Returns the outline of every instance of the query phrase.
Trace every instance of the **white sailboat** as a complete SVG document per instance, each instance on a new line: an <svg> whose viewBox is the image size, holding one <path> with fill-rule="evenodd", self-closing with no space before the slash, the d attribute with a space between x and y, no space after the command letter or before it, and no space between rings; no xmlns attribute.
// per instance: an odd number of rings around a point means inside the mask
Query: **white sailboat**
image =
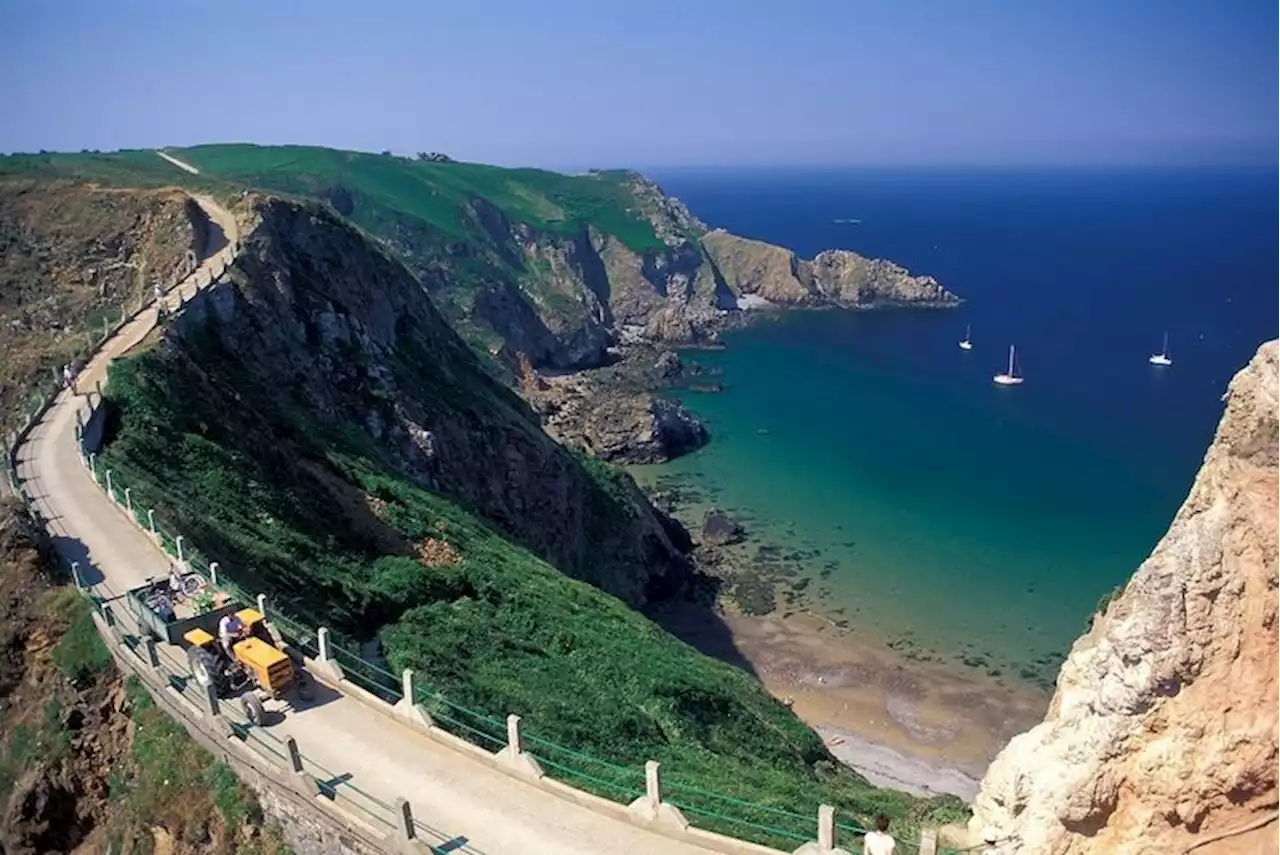
<svg viewBox="0 0 1280 855"><path fill-rule="evenodd" d="M995 375L992 380L997 384L1002 385L1015 385L1023 383L1023 378L1017 375L1015 365L1015 347L1011 345L1009 353L1009 364L1007 372Z"/></svg>
<svg viewBox="0 0 1280 855"><path fill-rule="evenodd" d="M971 328L968 324L966 327L966 335L964 339L959 342L959 347L962 349L967 351L972 349L971 334Z"/></svg>
<svg viewBox="0 0 1280 855"><path fill-rule="evenodd" d="M1168 335L1166 331L1164 334L1162 349L1160 353L1151 355L1148 360L1152 365L1167 366L1172 365L1172 361L1168 355Z"/></svg>

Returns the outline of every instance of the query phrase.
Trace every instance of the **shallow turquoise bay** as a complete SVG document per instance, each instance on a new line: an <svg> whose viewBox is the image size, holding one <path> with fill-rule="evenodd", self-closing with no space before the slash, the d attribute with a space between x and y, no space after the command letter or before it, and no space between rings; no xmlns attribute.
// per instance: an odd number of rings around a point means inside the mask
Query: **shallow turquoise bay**
<svg viewBox="0 0 1280 855"><path fill-rule="evenodd" d="M693 483L706 499L746 518L754 543L811 552L796 562L820 609L841 609L853 628L891 639L905 636L953 661L978 654L1011 677L1060 656L1085 627L1098 598L1128 578L1157 542L1185 496L1216 424L1226 383L1262 340L1275 336L1274 210L1268 183L1251 174L1057 176L1037 174L765 176L730 173L666 178L662 182L708 221L808 253L836 245L894 258L938 278L969 299L958 311L799 312L730 334L724 351L689 352L685 357L721 373L722 393L682 393L682 400L710 426L714 441L697 454L639 472L641 479ZM990 383L1015 342L1027 384L1010 390ZM1168 327L1175 364L1164 370L1145 363ZM966 324L974 325L974 351L957 348ZM858 227L833 221L860 218Z"/></svg>

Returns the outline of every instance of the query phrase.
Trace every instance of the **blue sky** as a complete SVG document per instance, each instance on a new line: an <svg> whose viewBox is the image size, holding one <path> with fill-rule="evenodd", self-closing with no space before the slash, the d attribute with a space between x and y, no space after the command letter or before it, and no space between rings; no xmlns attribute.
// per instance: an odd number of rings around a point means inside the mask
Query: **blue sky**
<svg viewBox="0 0 1280 855"><path fill-rule="evenodd" d="M5 50L0 56L0 151L176 146L215 141L292 142L371 150L439 150L467 160L557 167L707 165L1055 164L1277 162L1277 6L1261 0L884 0L717 0L381 2L370 0L139 2L132 0L0 0Z"/></svg>

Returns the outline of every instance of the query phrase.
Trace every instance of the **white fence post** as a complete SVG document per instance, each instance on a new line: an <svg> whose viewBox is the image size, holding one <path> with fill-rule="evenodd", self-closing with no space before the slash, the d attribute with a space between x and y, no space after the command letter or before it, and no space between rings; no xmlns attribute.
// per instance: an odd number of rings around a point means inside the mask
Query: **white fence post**
<svg viewBox="0 0 1280 855"><path fill-rule="evenodd" d="M219 562L211 562L209 566L211 584L214 586L218 586L218 574L220 567Z"/></svg>
<svg viewBox="0 0 1280 855"><path fill-rule="evenodd" d="M116 500L113 490L113 478L112 480L113 470L108 469L105 474L106 491L113 504Z"/></svg>
<svg viewBox="0 0 1280 855"><path fill-rule="evenodd" d="M328 637L328 632L327 628L322 627L317 630L318 659L322 663L329 663Z"/></svg>
<svg viewBox="0 0 1280 855"><path fill-rule="evenodd" d="M133 512L133 505L131 495L131 488L125 488L124 495L126 507L132 517Z"/></svg>
<svg viewBox="0 0 1280 855"><path fill-rule="evenodd" d="M154 509L148 509L147 515L149 528L152 536L158 539L158 535L154 515Z"/></svg>
<svg viewBox="0 0 1280 855"><path fill-rule="evenodd" d="M183 543L185 538L181 535L177 535L175 538L175 542L177 555L177 559L180 565L185 565Z"/></svg>
<svg viewBox="0 0 1280 855"><path fill-rule="evenodd" d="M71 572L76 588L83 590L85 586L84 585L79 572L79 567L80 565L78 561L73 561L71 564Z"/></svg>
<svg viewBox="0 0 1280 855"><path fill-rule="evenodd" d="M267 617L267 598L263 593L256 596L257 609L264 619Z"/></svg>
<svg viewBox="0 0 1280 855"><path fill-rule="evenodd" d="M407 722L423 727L430 727L433 723L431 719L416 703L412 669L405 668L402 673L402 691L403 697L394 706L394 712Z"/></svg>
<svg viewBox="0 0 1280 855"><path fill-rule="evenodd" d="M96 453L89 453L89 466L91 471L91 475L96 483L98 480L98 476L96 470Z"/></svg>
<svg viewBox="0 0 1280 855"><path fill-rule="evenodd" d="M633 801L628 807L628 812L632 819L644 825L654 824L667 827L673 830L682 831L688 829L689 823L679 809L662 801L660 769L660 762L649 760L645 764L646 782L646 794Z"/></svg>
<svg viewBox="0 0 1280 855"><path fill-rule="evenodd" d="M849 855L846 850L836 848L836 830L833 807L828 805L820 805L818 812L818 819L817 840L806 843L794 851L793 855Z"/></svg>
<svg viewBox="0 0 1280 855"><path fill-rule="evenodd" d="M405 798L401 797L395 800L396 826L396 837L402 843L409 843L416 839L416 831L409 802Z"/></svg>
<svg viewBox="0 0 1280 855"><path fill-rule="evenodd" d="M545 773L535 758L524 752L523 743L520 727L521 717L515 714L509 714L506 721L507 743L505 747L498 752L498 759L508 766L535 779L542 777Z"/></svg>

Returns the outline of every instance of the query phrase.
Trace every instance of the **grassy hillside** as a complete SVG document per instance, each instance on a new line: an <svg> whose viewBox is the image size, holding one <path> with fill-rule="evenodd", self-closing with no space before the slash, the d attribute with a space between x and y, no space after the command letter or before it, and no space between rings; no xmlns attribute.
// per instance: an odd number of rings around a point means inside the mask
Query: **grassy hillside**
<svg viewBox="0 0 1280 855"><path fill-rule="evenodd" d="M305 438L301 456L294 447L293 471L323 469L324 489L305 489L255 433L209 429L225 419L226 400L194 392L216 360L185 367L152 352L115 365L108 400L120 413L113 438L101 460L132 488L135 505L156 507L171 529L182 531L244 584L267 593L312 625L324 624L363 638L377 626L392 671L407 667L451 702L433 710L450 728L492 750L503 743L502 719L508 711L522 714L534 751L558 764L550 773L623 802L643 791L642 762L661 760L675 800L698 808L726 812L723 802L703 796L707 790L747 802L729 813L797 834L809 834L809 815L819 802L836 804L847 820L885 811L905 827L960 815L954 799L924 801L875 787L831 758L817 736L747 674L697 652L618 600L559 572L459 505L387 471L353 435L253 385L240 385L238 406L265 417L275 437ZM786 837L694 816L697 823L783 845ZM549 741L606 762L586 761L547 746ZM799 819L776 815L767 806L797 812Z"/></svg>
<svg viewBox="0 0 1280 855"><path fill-rule="evenodd" d="M465 206L478 197L497 207L510 219L552 232L571 234L588 225L616 236L636 252L663 248L626 186L627 173L604 172L573 176L535 169L511 169L479 164L411 160L403 157L302 146L267 147L244 144L201 146L170 151L211 176L264 189L330 199L340 211L376 233L381 219L392 213L412 217L459 241L483 238L476 223L464 215ZM342 188L366 204L353 204L348 211L335 194L336 188Z"/></svg>

